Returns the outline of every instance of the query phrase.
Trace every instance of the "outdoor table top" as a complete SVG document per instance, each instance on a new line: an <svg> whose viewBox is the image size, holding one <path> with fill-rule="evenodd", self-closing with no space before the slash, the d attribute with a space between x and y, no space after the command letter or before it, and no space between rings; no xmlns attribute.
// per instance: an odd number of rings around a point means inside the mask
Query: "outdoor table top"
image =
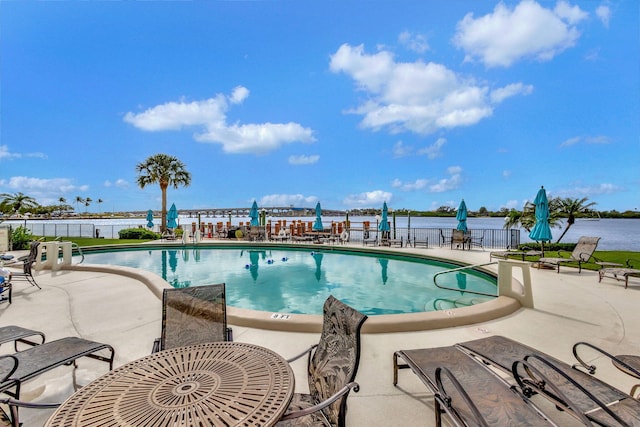
<svg viewBox="0 0 640 427"><path fill-rule="evenodd" d="M250 344L235 342L216 342L186 347L170 349L147 356L117 368L79 390L64 402L48 420L46 427L66 426L178 426L272 426L281 418L288 406L294 391L294 376L288 363L278 354L268 349Z"/></svg>

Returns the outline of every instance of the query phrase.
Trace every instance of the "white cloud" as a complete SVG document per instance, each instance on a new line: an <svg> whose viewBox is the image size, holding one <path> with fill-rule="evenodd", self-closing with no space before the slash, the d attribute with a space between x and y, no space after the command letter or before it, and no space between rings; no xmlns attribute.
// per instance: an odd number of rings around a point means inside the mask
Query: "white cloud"
<svg viewBox="0 0 640 427"><path fill-rule="evenodd" d="M492 102L501 101L507 97L529 92L532 88L518 83L496 90L492 101L489 86L477 84L473 79L461 77L443 65L431 62L427 63L420 61L410 63L396 62L390 52L383 51L373 54L365 53L363 45L355 46L344 44L331 56L330 68L333 73L343 72L353 79L358 89L366 92L366 101L347 112L363 116L361 126L375 131L386 128L390 133L411 132L423 135L432 133L439 129L445 129L473 125L493 114Z"/></svg>
<svg viewBox="0 0 640 427"><path fill-rule="evenodd" d="M4 159L16 159L26 157L42 158L44 159L48 158L46 154L40 152L28 153L19 153L10 151L8 145L0 145L0 161Z"/></svg>
<svg viewBox="0 0 640 427"><path fill-rule="evenodd" d="M400 43L408 49L417 53L423 53L430 49L427 40L425 36L421 34L414 34L408 31L404 31L399 35L398 39Z"/></svg>
<svg viewBox="0 0 640 427"><path fill-rule="evenodd" d="M442 156L442 148L447 141L445 138L438 138L433 144L429 146L418 151L419 155L426 154L429 159L434 159Z"/></svg>
<svg viewBox="0 0 640 427"><path fill-rule="evenodd" d="M411 146L403 145L405 144L401 141L397 141L394 145L392 150L394 158L399 158L408 156L412 154L413 152L413 147Z"/></svg>
<svg viewBox="0 0 640 427"><path fill-rule="evenodd" d="M294 165L301 165L314 164L318 162L321 156L317 155L312 155L308 156L306 155L301 155L295 156L293 155L288 158L288 163Z"/></svg>
<svg viewBox="0 0 640 427"><path fill-rule="evenodd" d="M600 184L583 186L579 185L570 188L558 190L555 194L555 196L564 197L592 197L596 195L607 194L612 194L617 193L623 190L623 188L614 184L608 183L602 183Z"/></svg>
<svg viewBox="0 0 640 427"><path fill-rule="evenodd" d="M609 26L611 15L611 11L609 7L604 5L600 5L595 11L596 15L600 20L605 27L608 28Z"/></svg>
<svg viewBox="0 0 640 427"><path fill-rule="evenodd" d="M412 182L403 182L398 179L394 179L392 183L392 187L401 189L403 191L415 191L423 189L428 185L429 181L426 179L418 179Z"/></svg>
<svg viewBox="0 0 640 427"><path fill-rule="evenodd" d="M560 147L566 147L578 144L578 143L593 144L609 144L612 142L610 137L603 135L596 136L578 136L570 138L564 141L560 145Z"/></svg>
<svg viewBox="0 0 640 427"><path fill-rule="evenodd" d="M510 84L504 87L493 90L490 95L491 101L494 103L501 103L503 100L516 95L530 95L533 91L533 85L524 85L521 83L517 83L515 84Z"/></svg>
<svg viewBox="0 0 640 427"><path fill-rule="evenodd" d="M493 13L476 18L470 12L457 24L457 33L453 38L454 45L465 50L465 60L471 61L477 58L488 67L507 67L522 59L534 58L540 61L547 61L574 45L580 36L576 25L589 15L577 6L570 6L566 1L560 1L553 10L545 8L534 0L523 0L513 9L503 3L496 4Z"/></svg>
<svg viewBox="0 0 640 427"><path fill-rule="evenodd" d="M458 188L462 180L462 168L458 166L450 166L447 170L449 177L441 179L435 184L429 186L430 192L436 193L449 191Z"/></svg>
<svg viewBox="0 0 640 427"><path fill-rule="evenodd" d="M375 191L365 192L357 194L348 195L343 201L344 205L355 207L375 207L385 202L390 202L392 198L392 193L380 190L373 190Z"/></svg>
<svg viewBox="0 0 640 427"><path fill-rule="evenodd" d="M41 204L45 205L49 204L56 203L59 198L73 192L86 192L90 189L88 185L75 185L72 180L67 178L58 178L46 179L21 176L16 176L8 179L0 179L0 188L4 188L8 192L21 192L27 194L35 199Z"/></svg>
<svg viewBox="0 0 640 427"><path fill-rule="evenodd" d="M243 102L249 95L249 90L246 88L242 86L237 86L233 91L230 100L233 104L239 104Z"/></svg>
<svg viewBox="0 0 640 427"><path fill-rule="evenodd" d="M239 85L228 98L221 94L207 100L190 102L170 102L153 107L137 114L130 112L126 113L124 121L146 131L180 130L186 127L198 127L204 130L193 136L197 141L221 144L224 151L230 153L245 153L262 154L277 149L284 144L299 142L310 143L315 141L312 130L292 122L287 123L235 124L228 124L226 114L230 104L238 104L244 101L249 95L249 90Z"/></svg>
<svg viewBox="0 0 640 427"><path fill-rule="evenodd" d="M270 207L285 207L289 206L300 207L304 207L315 206L319 199L315 196L305 196L301 194L273 194L263 196L258 202L259 206Z"/></svg>

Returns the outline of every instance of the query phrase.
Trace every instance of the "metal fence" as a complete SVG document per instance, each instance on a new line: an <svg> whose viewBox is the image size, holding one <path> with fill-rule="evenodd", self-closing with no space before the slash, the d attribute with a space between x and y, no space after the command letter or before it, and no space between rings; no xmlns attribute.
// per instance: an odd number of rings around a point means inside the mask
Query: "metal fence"
<svg viewBox="0 0 640 427"><path fill-rule="evenodd" d="M98 225L94 224L62 224L45 222L41 223L29 222L27 227L31 233L38 236L57 237L102 237L112 239L119 238L118 232L123 229L144 227L139 224ZM390 237L394 239L402 239L405 246L407 241L413 245L415 241L418 246L434 247L447 246L451 241L452 228L446 228L392 228ZM483 248L490 249L510 247L517 247L520 243L520 229L475 229L470 230L472 241L481 242ZM376 228L365 229L357 226L350 228L350 241L356 243L362 243L365 237L378 237Z"/></svg>

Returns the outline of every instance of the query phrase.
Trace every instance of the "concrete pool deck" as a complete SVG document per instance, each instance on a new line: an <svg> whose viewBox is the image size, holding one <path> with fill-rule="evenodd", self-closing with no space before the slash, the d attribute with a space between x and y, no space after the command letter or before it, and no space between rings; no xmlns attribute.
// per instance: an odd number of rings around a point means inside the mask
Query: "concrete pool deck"
<svg viewBox="0 0 640 427"><path fill-rule="evenodd" d="M516 339L565 361L572 362L571 346L578 341L588 341L616 354L640 354L640 330L637 318L640 295L636 280L628 289L615 280L606 278L599 284L597 272L563 268L559 274L552 270L531 268L535 309L522 308L503 318L462 326L427 331L363 334L360 366L356 380L360 383L360 392L350 394L347 420L350 427L395 425L416 426L434 426L433 398L417 377L408 370L400 371L398 388L393 386L392 353L397 350L447 345L496 334ZM161 301L150 287L135 278L99 271L60 270L36 272L42 291L24 282L15 282L13 293L13 304L0 304L0 326L13 324L45 332L48 341L67 336L77 336L110 344L116 350L115 367L150 354L153 341L161 332ZM235 340L265 346L288 358L318 341L318 333L268 331L231 324ZM22 400L38 402L60 402L72 393L72 368L60 367L23 384ZM489 252L477 250L463 251L440 248L397 248L397 252L412 252L474 264L489 262ZM635 382L622 374L607 361L601 359L594 362L598 367L597 376L627 392ZM79 359L77 377L79 385L86 384L106 372L106 364L92 360ZM20 409L23 426L42 427L53 410ZM305 364L302 360L293 363L297 391L307 391ZM6 343L0 351L4 354L13 352L12 346Z"/></svg>

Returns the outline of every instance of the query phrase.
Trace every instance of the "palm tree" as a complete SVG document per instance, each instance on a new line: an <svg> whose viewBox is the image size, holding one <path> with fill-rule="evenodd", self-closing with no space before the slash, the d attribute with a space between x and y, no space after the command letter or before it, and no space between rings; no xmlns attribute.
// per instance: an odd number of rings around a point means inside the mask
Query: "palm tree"
<svg viewBox="0 0 640 427"><path fill-rule="evenodd" d="M85 201L82 197L78 196L77 196L75 200L76 206L76 210L77 212L78 204L82 203L83 205Z"/></svg>
<svg viewBox="0 0 640 427"><path fill-rule="evenodd" d="M516 227L522 227L529 233L534 226L536 220L535 217L535 206L532 202L528 201L524 204L523 211L518 211L514 209L510 210L505 218L505 222L503 228L508 229ZM560 198L549 199L549 224L551 228L557 228L561 227L560 221L561 217L559 208L560 204Z"/></svg>
<svg viewBox="0 0 640 427"><path fill-rule="evenodd" d="M586 203L589 199L585 197L581 199L577 199L567 198L559 200L558 209L560 215L567 215L567 222L564 230L556 242L559 243L569 229L575 222L576 218L576 214L588 213L592 210L590 208L597 204L594 202Z"/></svg>
<svg viewBox="0 0 640 427"><path fill-rule="evenodd" d="M35 199L20 192L14 194L10 194L6 193L0 194L0 198L3 200L0 203L0 211L14 214L19 213L24 210L31 210L37 208L39 205Z"/></svg>
<svg viewBox="0 0 640 427"><path fill-rule="evenodd" d="M85 214L87 211L87 209L90 204L92 201L93 200L89 197L88 197L84 200L85 210Z"/></svg>
<svg viewBox="0 0 640 427"><path fill-rule="evenodd" d="M100 197L97 201L97 202L99 205L99 207L101 203L102 204L104 202ZM99 209L99 213L101 214L101 209Z"/></svg>
<svg viewBox="0 0 640 427"><path fill-rule="evenodd" d="M58 200L59 204L59 214L62 215L63 210L66 203L66 199L64 197L60 197Z"/></svg>
<svg viewBox="0 0 640 427"><path fill-rule="evenodd" d="M176 190L180 184L188 188L191 182L191 175L186 169L184 164L176 157L165 154L156 154L146 159L144 162L137 164L136 169L139 175L136 181L141 189L150 184L159 184L162 192L162 201L161 230L163 233L166 229L167 199L167 189L171 184Z"/></svg>

